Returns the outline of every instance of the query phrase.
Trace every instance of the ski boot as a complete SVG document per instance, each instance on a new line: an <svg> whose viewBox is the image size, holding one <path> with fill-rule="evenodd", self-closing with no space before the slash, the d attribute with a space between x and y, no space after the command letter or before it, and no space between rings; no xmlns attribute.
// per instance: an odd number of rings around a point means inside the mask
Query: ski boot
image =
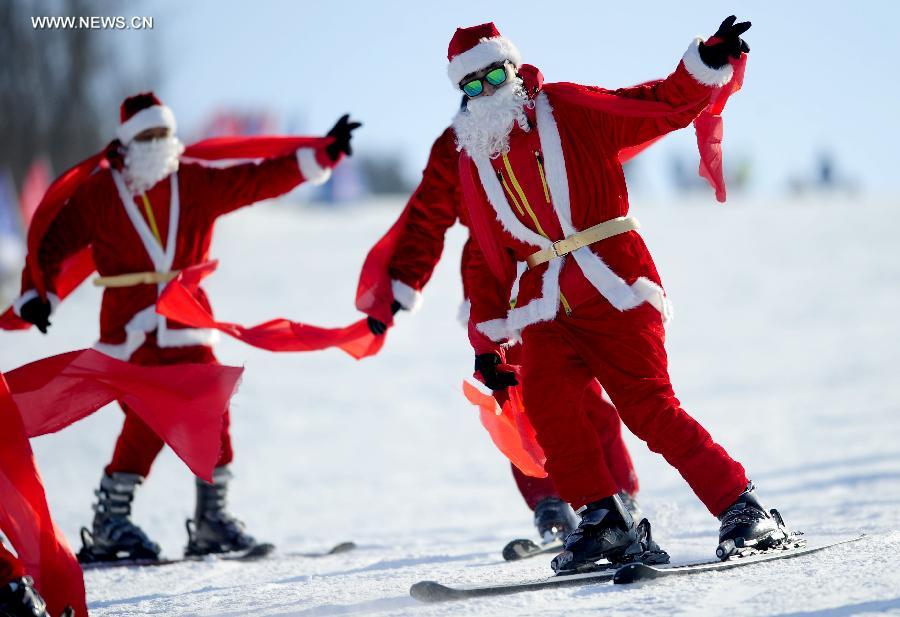
<svg viewBox="0 0 900 617"><path fill-rule="evenodd" d="M195 517L186 521L188 536L188 542L185 552L185 557L194 557L212 554L231 553L240 553L246 556L264 555L275 548L270 544L260 544L250 535L245 532L243 523L226 511L228 484L232 476L227 466L214 469L212 484L196 478L197 497Z"/></svg>
<svg viewBox="0 0 900 617"><path fill-rule="evenodd" d="M578 520L570 505L557 497L547 497L537 504L534 511L534 523L543 544L548 544L562 540L577 527Z"/></svg>
<svg viewBox="0 0 900 617"><path fill-rule="evenodd" d="M0 617L49 617L46 607L46 603L33 586L33 580L29 575L12 581L0 588ZM68 606L62 613L60 617L74 617L74 610Z"/></svg>
<svg viewBox="0 0 900 617"><path fill-rule="evenodd" d="M131 503L137 486L142 483L144 478L136 473L115 472L110 475L103 475L99 489L95 491L98 501L93 507L95 513L91 532L82 527L81 533L83 546L78 555L78 560L82 563L123 560L146 561L155 561L159 559L160 547L147 536L131 519Z"/></svg>
<svg viewBox="0 0 900 617"><path fill-rule="evenodd" d="M734 555L745 555L764 552L774 548L789 548L793 545L802 545L803 541L798 541L797 534L788 529L777 510L767 511L759 501L752 481L734 503L717 517L720 521L719 544L716 551L717 557L723 561Z"/></svg>
<svg viewBox="0 0 900 617"><path fill-rule="evenodd" d="M634 520L640 520L643 518L642 514L642 510L637 499L636 494L631 494L623 490L616 493Z"/></svg>
<svg viewBox="0 0 900 617"><path fill-rule="evenodd" d="M649 522L644 518L637 526L619 496L615 495L586 505L579 511L581 521L577 528L566 537L563 551L552 560L551 566L558 575L597 570L605 566L594 563L605 558L611 565L620 565L637 561L649 564L669 563L669 556L652 539Z"/></svg>

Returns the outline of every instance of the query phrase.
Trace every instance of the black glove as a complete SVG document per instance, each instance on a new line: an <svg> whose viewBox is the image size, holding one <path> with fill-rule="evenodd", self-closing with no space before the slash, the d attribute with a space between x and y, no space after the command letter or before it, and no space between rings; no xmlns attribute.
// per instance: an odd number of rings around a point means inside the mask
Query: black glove
<svg viewBox="0 0 900 617"><path fill-rule="evenodd" d="M510 386L514 386L518 384L515 374L501 367L501 359L499 355L494 353L476 355L475 360L475 371L480 373L484 384L492 390L503 390Z"/></svg>
<svg viewBox="0 0 900 617"><path fill-rule="evenodd" d="M388 327L385 323L378 320L373 317L369 316L367 320L368 327L375 336L382 335L387 331ZM391 307L392 314L395 314L404 307L396 300L392 302Z"/></svg>
<svg viewBox="0 0 900 617"><path fill-rule="evenodd" d="M20 310L20 317L25 321L34 325L45 335L50 324L49 318L51 311L51 304L39 297L35 297L23 304Z"/></svg>
<svg viewBox="0 0 900 617"><path fill-rule="evenodd" d="M733 14L724 20L714 35L705 43L700 43L698 51L701 59L707 66L716 69L724 67L728 62L728 58L732 57L736 59L740 57L741 52L748 53L750 49L746 42L739 37L751 27L751 22L735 23L736 18Z"/></svg>
<svg viewBox="0 0 900 617"><path fill-rule="evenodd" d="M338 160L342 152L349 156L353 153L350 146L350 142L352 135L352 131L363 125L359 122L349 121L349 114L344 114L337 122L327 134L327 136L333 137L334 141L326 147L326 152L331 160L334 162Z"/></svg>

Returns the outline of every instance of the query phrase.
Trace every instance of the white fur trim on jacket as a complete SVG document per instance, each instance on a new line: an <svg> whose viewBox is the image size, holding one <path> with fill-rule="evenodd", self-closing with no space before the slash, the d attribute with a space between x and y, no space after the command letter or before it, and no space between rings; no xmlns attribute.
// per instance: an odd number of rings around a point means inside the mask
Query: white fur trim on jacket
<svg viewBox="0 0 900 617"><path fill-rule="evenodd" d="M391 285L394 300L398 302L404 310L414 312L420 308L423 300L422 293L399 280L393 279Z"/></svg>
<svg viewBox="0 0 900 617"><path fill-rule="evenodd" d="M723 86L729 82L733 75L733 66L729 63L718 69L710 67L703 62L699 54L699 44L704 41L701 37L696 37L683 56L682 60L687 71L700 83L708 86L719 87Z"/></svg>
<svg viewBox="0 0 900 617"><path fill-rule="evenodd" d="M21 317L21 309L26 303L35 298L40 297L36 289L31 289L26 291L18 298L14 302L12 306L14 314ZM50 314L52 315L59 305L60 301L59 297L55 294L48 292L47 295L47 299L50 304Z"/></svg>
<svg viewBox="0 0 900 617"><path fill-rule="evenodd" d="M144 109L138 112L125 122L119 125L116 132L118 138L124 145L128 145L136 135L147 129L164 127L169 128L172 134L176 133L177 126L174 114L170 108L164 105L156 105Z"/></svg>
<svg viewBox="0 0 900 617"><path fill-rule="evenodd" d="M470 319L471 313L471 303L469 299L464 299L460 304L458 308L457 316L457 320L463 327L467 327Z"/></svg>
<svg viewBox="0 0 900 617"><path fill-rule="evenodd" d="M646 277L640 277L631 286L609 268L590 247L582 247L571 254L590 283L617 309L624 311L646 302L654 306L667 321L672 314L671 306L662 288ZM557 217L564 235L569 236L577 232L572 222L569 188L564 154L558 127L546 93L540 93L536 99L536 115L539 138L544 157L546 178ZM541 295L522 306L511 309L505 319L496 319L477 324L477 329L496 342L517 337L525 326L553 319L559 310L559 278L566 256L549 262L543 276ZM551 242L525 226L513 213L488 160L482 157L473 159L486 194L502 227L518 240L542 249L549 247Z"/></svg>
<svg viewBox="0 0 900 617"><path fill-rule="evenodd" d="M322 167L316 159L316 149L310 148L301 148L296 151L296 157L300 171L305 181L315 185L320 185L327 181L331 175L331 169Z"/></svg>
<svg viewBox="0 0 900 617"><path fill-rule="evenodd" d="M157 331L157 344L161 347L182 347L200 345L211 346L219 340L219 334L217 330L188 328L170 329L165 317L156 313L154 304L143 309L133 316L125 327L126 341L121 344L114 344L99 342L94 345L94 349L118 359L127 361L146 339L146 333ZM180 192L177 172L170 175L170 216L165 250L160 246L146 222L140 213L121 175L113 169L113 179L123 206L157 272L169 272L173 268L180 216ZM158 283L156 292L160 294L167 283Z"/></svg>
<svg viewBox="0 0 900 617"><path fill-rule="evenodd" d="M485 68L492 64L506 60L510 61L518 68L522 65L521 53L511 41L503 37L495 37L493 38L484 38L474 47L454 57L448 65L448 75L454 87L458 87L461 80L467 75Z"/></svg>

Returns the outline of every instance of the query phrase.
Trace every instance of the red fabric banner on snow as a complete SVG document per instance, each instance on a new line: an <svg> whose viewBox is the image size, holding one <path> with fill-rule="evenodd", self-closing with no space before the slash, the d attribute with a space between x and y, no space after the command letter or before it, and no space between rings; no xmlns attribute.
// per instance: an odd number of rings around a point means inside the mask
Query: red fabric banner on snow
<svg viewBox="0 0 900 617"><path fill-rule="evenodd" d="M368 253L363 265L358 284L356 299L356 306L358 310L390 326L393 322L393 313L390 308L394 299L388 267L397 245L405 231L411 206L409 201L397 221L373 247Z"/></svg>
<svg viewBox="0 0 900 617"><path fill-rule="evenodd" d="M525 415L521 399L521 386L507 388L508 398L501 407L494 396L484 393L471 383L463 381L463 392L467 399L479 409L481 423L488 432L494 444L520 471L531 477L546 478L548 474L544 468L546 457L537 442L535 431Z"/></svg>
<svg viewBox="0 0 900 617"><path fill-rule="evenodd" d="M180 274L164 288L157 302L157 312L171 320L195 328L213 328L252 346L276 352L297 352L316 351L337 347L356 359L360 359L376 354L384 344L385 336L374 336L364 319L342 328L324 328L277 318L255 326L249 327L233 323L216 321L212 314L197 301L194 293L203 279L216 269L217 262L209 262L181 270Z"/></svg>
<svg viewBox="0 0 900 617"><path fill-rule="evenodd" d="M46 297L47 283L43 278L37 263L38 251L42 240L60 210L84 182L96 171L107 168L111 165L107 155L113 143L107 149L85 160L66 171L51 184L37 208L28 231L28 251L26 266L31 279L40 295ZM331 143L331 137L253 136L249 137L225 137L208 139L189 146L185 150L181 158L195 162L208 162L217 161L221 164L231 164L286 155L302 147L321 148ZM65 260L55 283L56 292L61 300L82 283L96 269L89 246ZM9 330L29 329L31 325L18 318L9 308L0 318L0 329Z"/></svg>
<svg viewBox="0 0 900 617"><path fill-rule="evenodd" d="M47 602L49 614L59 615L70 604L78 617L88 616L82 570L65 538L51 518L43 486L20 413L11 395L6 381L0 372L0 487L0 529L15 549L22 567L33 577L36 587Z"/></svg>

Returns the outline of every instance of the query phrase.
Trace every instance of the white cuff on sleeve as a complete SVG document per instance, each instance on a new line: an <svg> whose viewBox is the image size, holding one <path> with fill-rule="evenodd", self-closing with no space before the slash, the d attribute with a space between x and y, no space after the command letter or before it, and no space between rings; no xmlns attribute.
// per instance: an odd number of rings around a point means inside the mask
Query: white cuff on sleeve
<svg viewBox="0 0 900 617"><path fill-rule="evenodd" d="M685 53L682 59L686 69L699 83L709 86L715 87L719 87L723 86L729 82L733 75L733 68L730 63L718 69L707 66L702 60L699 54L699 45L704 39L696 37Z"/></svg>
<svg viewBox="0 0 900 617"><path fill-rule="evenodd" d="M394 298L405 310L413 312L419 309L423 301L422 294L408 285L398 280L392 279L391 285Z"/></svg>
<svg viewBox="0 0 900 617"><path fill-rule="evenodd" d="M320 185L327 181L331 175L331 169L322 167L316 159L316 150L312 148L301 148L296 151L296 157L300 171L303 176L305 181L315 185Z"/></svg>
<svg viewBox="0 0 900 617"><path fill-rule="evenodd" d="M39 295L36 289L30 289L22 294L20 297L15 300L12 306L14 313L21 318L21 309L24 304L33 299L38 297ZM60 302L59 298L56 294L48 293L47 298L51 306L51 315L54 313Z"/></svg>

